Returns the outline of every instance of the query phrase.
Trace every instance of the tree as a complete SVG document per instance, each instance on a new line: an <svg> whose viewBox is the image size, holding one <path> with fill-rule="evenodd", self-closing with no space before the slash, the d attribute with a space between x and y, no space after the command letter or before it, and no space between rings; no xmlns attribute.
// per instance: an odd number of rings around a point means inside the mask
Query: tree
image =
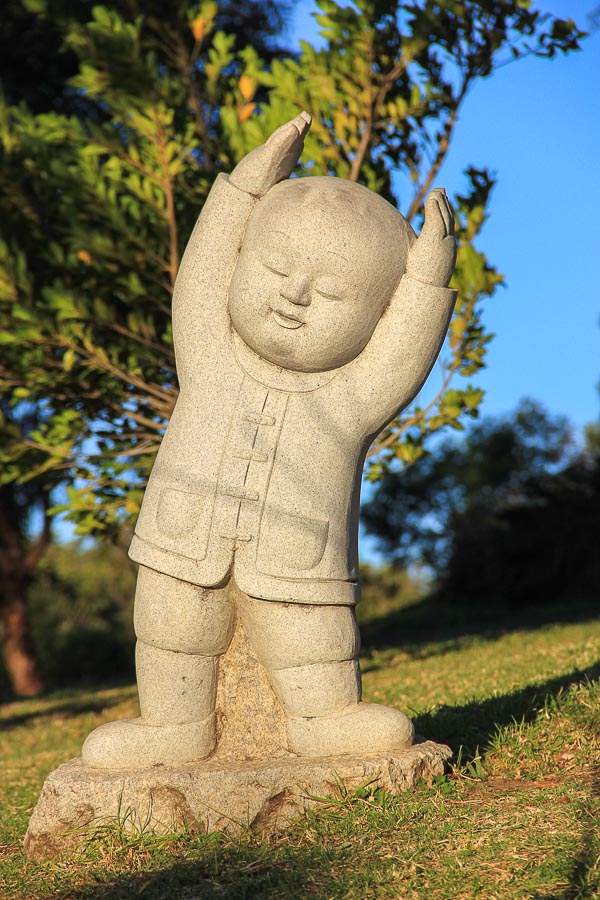
<svg viewBox="0 0 600 900"><path fill-rule="evenodd" d="M376 536L382 549L394 559L396 565L426 564L434 575L436 587L444 598L467 602L499 598L514 604L562 597L569 590L590 590L600 579L594 547L600 519L598 456L591 444L589 452L577 453L566 418L549 415L538 403L523 401L511 417L484 420L473 427L462 441L445 441L405 472L388 472L377 486L370 501L363 507L363 519L367 532Z"/></svg>
<svg viewBox="0 0 600 900"><path fill-rule="evenodd" d="M131 677L135 639L132 615L137 568L126 556L131 533L125 531L116 542L92 542L85 540L52 544L33 574L28 594L33 642L42 672L52 685L79 683L83 681L112 680Z"/></svg>
<svg viewBox="0 0 600 900"><path fill-rule="evenodd" d="M69 5L26 0L31 14L62 29L64 51L77 61L77 74L65 84L66 108L52 102L35 112L25 104L0 103L0 192L5 216L0 231L0 309L3 349L0 388L6 408L18 416L20 403L30 403L43 413L14 449L11 479L18 484L53 472L68 485L68 512L82 533L106 533L137 512L144 482L177 394L169 305L183 247L216 173L231 170L240 157L302 106L312 113L316 124L305 154L304 173L335 174L359 180L394 200L392 173L400 167L414 178L414 197L402 208L414 220L444 160L461 105L472 85L508 58L530 53L549 57L578 48L582 33L573 22L547 17L519 2L480 0L407 3L360 0L352 8L321 0L321 20L327 43L323 51L304 45L299 59L283 55L251 29L257 3L143 4L125 0L95 7L86 21L71 17ZM463 417L476 416L483 392L468 381L483 365L488 336L481 323L480 306L502 279L473 244L485 219L493 179L488 171L469 166L465 193L455 198L461 244L455 282L460 291L441 388L428 405L410 409L388 427L375 447L370 476L377 479L397 458L408 464L422 454L425 438L444 426L460 428ZM262 3L262 13L278 28L280 3ZM23 466L23 448L39 452L44 462ZM253 44L243 47L243 34L252 35Z"/></svg>
<svg viewBox="0 0 600 900"><path fill-rule="evenodd" d="M443 585L443 595L447 598L472 604L486 600L498 600L511 607L562 602L569 608L579 603L594 603L596 613L600 591L600 565L597 549L597 537L600 527L600 460L580 456L558 472L532 477L523 496L517 503L499 508L494 516L483 520L478 527L466 520L457 533L452 557Z"/></svg>
<svg viewBox="0 0 600 900"><path fill-rule="evenodd" d="M44 688L44 681L39 669L31 638L27 597L31 576L49 544L51 536L50 522L47 513L50 503L50 492L55 473L23 483L18 477L28 461L34 464L35 451L24 448L23 440L37 421L37 408L22 404L18 414L7 408L5 401L0 400L0 431L3 441L0 457L2 468L0 474L0 620L3 633L2 647L4 663L14 691L18 696L34 696ZM31 522L36 515L41 523L35 540L30 540Z"/></svg>
<svg viewBox="0 0 600 900"><path fill-rule="evenodd" d="M94 477L103 471L102 423L110 434L120 426L128 432L119 447L127 446L130 422L141 432L133 453L143 453L144 420L164 423L174 400L174 368L169 338L168 296L175 279L180 249L177 228L190 229L218 160L227 151L218 128L219 109L241 65L231 49L240 45L240 59L255 60L255 50L242 48L241 36L247 34L271 57L281 51L273 34L279 32L290 4L258 3L204 3L199 6L144 4L144 17L136 4L123 0L110 9L84 4L11 0L4 16L0 41L3 88L10 102L0 103L0 185L4 217L0 232L0 430L3 468L0 474L0 602L6 665L16 694L37 694L43 685L32 650L25 600L31 573L51 539L46 513L58 486L67 483L71 498L83 499L82 529L92 530L92 516L85 517L89 493L79 494L72 479L91 470L87 456L93 457ZM115 526L117 510L135 511L136 493L113 495L111 479L132 472L131 465L115 458L98 480L107 519ZM208 34L216 21L224 25L210 60L212 94L198 92L196 82L204 29ZM31 542L32 510L42 510L38 541ZM231 78L218 81L224 67L230 66ZM186 183L185 174L195 174L193 187Z"/></svg>
<svg viewBox="0 0 600 900"><path fill-rule="evenodd" d="M177 392L170 334L169 301L183 245L216 172L227 169L302 105L316 120L305 154L305 171L359 179L393 200L391 173L400 167L410 172L416 187L406 214L414 219L444 160L462 102L477 79L487 77L506 58L531 53L544 56L576 48L582 33L575 25L508 2L383 3L363 0L354 8L323 0L320 20L328 43L322 51L304 44L301 58L273 59L267 66L252 47L234 52L235 36L216 30L220 8L210 1L188 11L181 3L164 19L150 11L134 19L132 4L96 7L89 23L70 23L64 44L80 59L79 73L70 83L98 112L97 117L34 116L11 107L4 112L5 183L2 192L8 200L4 277L13 305L7 325L8 338L25 348L20 374L23 389L44 400L60 391L74 415L70 441L51 442L52 419L36 437L56 466L66 465L91 486L70 491L71 511L82 530L108 527L125 512L134 513L141 495L132 473L147 473ZM464 416L476 416L483 392L468 381L483 366L488 336L481 322L481 300L491 295L502 278L472 244L484 221L493 180L487 170L467 167L468 190L455 199L461 245L455 282L460 292L439 392L424 408L412 407L388 427L373 449L372 478L378 478L394 458L409 464L423 452L425 437L445 426L461 428ZM21 260L21 284L13 261ZM49 355L55 372L48 377Z"/></svg>
<svg viewBox="0 0 600 900"><path fill-rule="evenodd" d="M11 376L20 369L20 351L18 345L14 342L3 348L3 360L0 366L3 390L0 399L0 435L2 439L0 487L0 619L2 623L4 660L14 692L22 696L31 696L40 692L44 685L31 640L27 600L29 584L35 569L51 542L52 532L47 514L52 489L61 479L61 473L52 466L46 468L47 456L36 452L29 444L31 434L47 415L47 405L27 402L28 390ZM8 102L24 101L32 113L39 114L54 109L63 112L82 112L87 102L66 84L77 73L77 59L73 53L61 52L62 39L58 30L29 10L18 0L8 0L4 7L0 36L0 52L3 91ZM25 275L20 258L4 259L17 285ZM85 19L91 8L91 4L72 5L71 13ZM11 297L10 282L3 280L0 289L6 301ZM39 520L36 539L32 539L32 523ZM41 468L40 477L30 477ZM17 174L11 169L9 179Z"/></svg>

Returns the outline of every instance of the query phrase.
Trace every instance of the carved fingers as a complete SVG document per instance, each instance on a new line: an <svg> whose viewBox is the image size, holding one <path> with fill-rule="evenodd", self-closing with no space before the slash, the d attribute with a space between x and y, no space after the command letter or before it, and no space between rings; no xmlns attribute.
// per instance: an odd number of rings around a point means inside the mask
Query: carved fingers
<svg viewBox="0 0 600 900"><path fill-rule="evenodd" d="M454 217L444 188L438 188L431 191L425 203L425 219L422 233L429 231L443 238L454 235Z"/></svg>
<svg viewBox="0 0 600 900"><path fill-rule="evenodd" d="M272 175L272 185L288 178L297 164L303 149L305 135L307 134L311 124L311 116L304 111L289 122L277 129L269 138L264 146L270 153L270 168Z"/></svg>
<svg viewBox="0 0 600 900"><path fill-rule="evenodd" d="M298 156L301 151L304 138L310 127L312 118L305 110L292 120L284 124L275 130L266 141L266 147L281 148L285 154L292 148L298 147Z"/></svg>
<svg viewBox="0 0 600 900"><path fill-rule="evenodd" d="M305 136L310 128L311 116L304 111L291 121L278 128L263 145L258 147L241 160L230 176L230 180L239 188L258 197L262 196L277 183L289 177L295 167L302 152Z"/></svg>
<svg viewBox="0 0 600 900"><path fill-rule="evenodd" d="M410 250L407 265L407 274L424 282L443 287L447 286L453 271L456 258L456 242L454 236L454 216L444 189L434 189L429 195L425 203L425 217L421 234Z"/></svg>

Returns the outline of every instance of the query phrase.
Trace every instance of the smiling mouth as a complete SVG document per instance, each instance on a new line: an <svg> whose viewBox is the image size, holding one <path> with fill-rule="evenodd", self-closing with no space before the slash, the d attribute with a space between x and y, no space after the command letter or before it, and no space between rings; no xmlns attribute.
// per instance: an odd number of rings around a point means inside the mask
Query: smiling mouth
<svg viewBox="0 0 600 900"><path fill-rule="evenodd" d="M274 320L281 326L288 329L297 329L306 324L304 321L295 317L284 314L274 309L272 309Z"/></svg>

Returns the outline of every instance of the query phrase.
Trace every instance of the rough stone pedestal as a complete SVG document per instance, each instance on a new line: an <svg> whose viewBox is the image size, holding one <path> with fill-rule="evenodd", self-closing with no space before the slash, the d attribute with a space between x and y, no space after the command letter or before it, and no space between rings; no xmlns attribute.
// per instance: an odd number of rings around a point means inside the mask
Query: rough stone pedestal
<svg viewBox="0 0 600 900"><path fill-rule="evenodd" d="M25 851L29 857L40 858L73 852L101 826L120 823L129 830L150 829L159 833L182 830L235 832L248 827L261 831L272 831L282 827L303 809L318 804L317 798L335 795L339 782L350 792L368 781L396 794L416 787L419 780L442 772L451 752L448 747L426 741L407 749L358 757L346 756L312 759L294 756L286 749L284 717L266 675L248 645L243 629L239 625L222 667L217 702L220 737L218 751L210 759L184 768L155 767L138 771L108 771L84 766L81 759L73 759L58 767L46 780L25 837Z"/></svg>
<svg viewBox="0 0 600 900"><path fill-rule="evenodd" d="M147 828L161 833L184 829L203 832L216 830L234 832L249 827L260 831L281 828L303 809L319 804L315 798L335 795L339 781L350 792L369 781L395 794L417 786L419 779L443 772L444 762L450 755L449 747L424 741L407 750L359 758L350 756L316 759L293 758L229 763L208 761L185 769L154 768L137 772L109 772L85 767L79 758L63 764L48 777L29 825L24 848L28 856L42 858L75 850L98 827L119 822L131 830Z"/></svg>

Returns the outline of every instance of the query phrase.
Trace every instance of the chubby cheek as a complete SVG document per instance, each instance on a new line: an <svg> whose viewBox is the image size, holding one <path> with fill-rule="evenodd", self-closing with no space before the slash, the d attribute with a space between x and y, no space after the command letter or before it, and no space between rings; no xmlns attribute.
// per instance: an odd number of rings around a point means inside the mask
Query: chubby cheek
<svg viewBox="0 0 600 900"><path fill-rule="evenodd" d="M244 324L261 317L261 315L265 315L262 305L261 293L257 293L247 281L243 281L234 277L230 285L228 295L228 305L230 317L235 327L239 330Z"/></svg>
<svg viewBox="0 0 600 900"><path fill-rule="evenodd" d="M365 311L346 306L336 307L335 311L330 310L326 320L321 323L317 330L320 334L320 341L324 347L329 346L331 355L336 357L338 364L346 363L357 356L364 348L372 335L377 322L377 316L365 315Z"/></svg>
<svg viewBox="0 0 600 900"><path fill-rule="evenodd" d="M261 288L252 280L234 280L230 284L229 297L229 314L233 326L244 342L260 356L277 364L284 364L288 355L286 351L286 340L287 334L284 329L277 327L272 318L268 287L265 283Z"/></svg>
<svg viewBox="0 0 600 900"><path fill-rule="evenodd" d="M235 308L241 314L245 313L266 317L269 313L271 304L279 297L280 285L277 277L265 270L264 266L245 264L240 260L234 272L229 289L229 301L230 309Z"/></svg>
<svg viewBox="0 0 600 900"><path fill-rule="evenodd" d="M353 309L346 304L329 302L327 305L321 304L320 308L314 309L314 315L311 324L320 332L329 336L334 335L340 337L352 335L360 330L361 324Z"/></svg>

